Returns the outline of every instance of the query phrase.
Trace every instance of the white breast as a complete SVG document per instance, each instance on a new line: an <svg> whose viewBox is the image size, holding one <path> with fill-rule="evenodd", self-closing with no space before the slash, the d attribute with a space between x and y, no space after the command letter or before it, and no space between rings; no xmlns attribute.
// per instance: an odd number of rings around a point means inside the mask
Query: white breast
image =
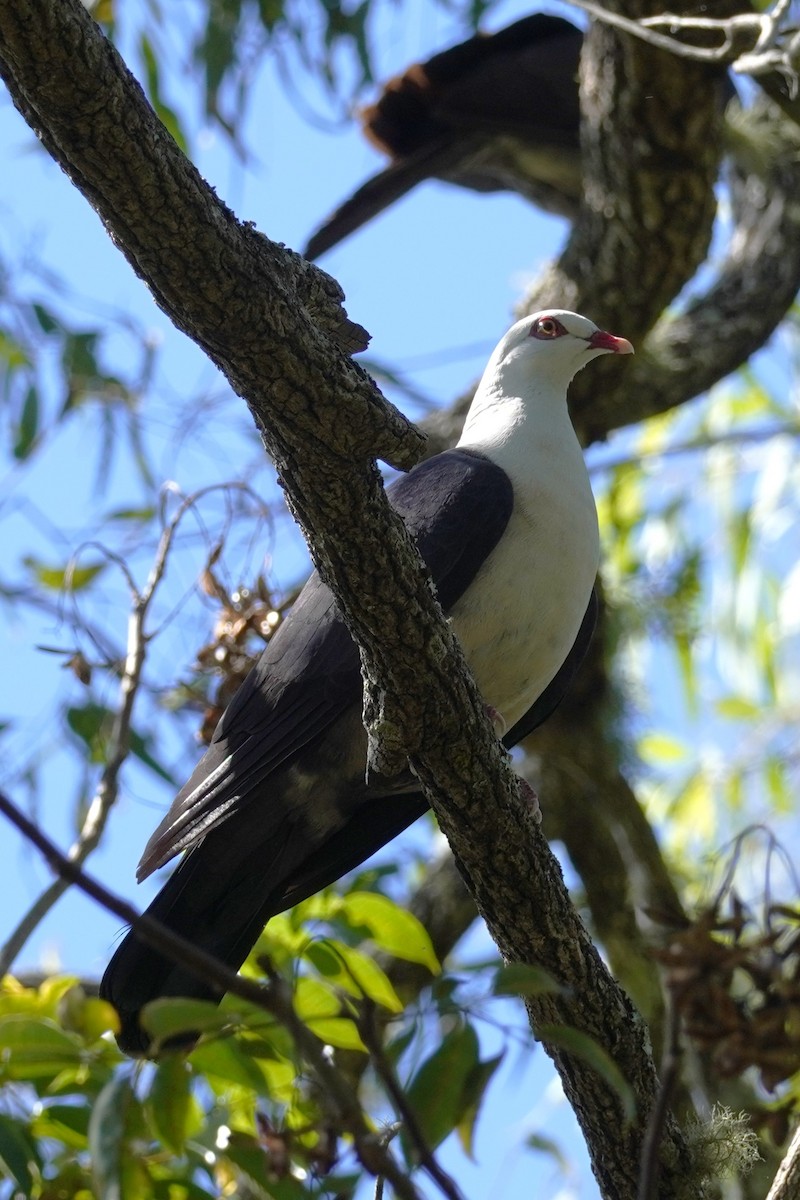
<svg viewBox="0 0 800 1200"><path fill-rule="evenodd" d="M522 470L516 452L504 454L503 447L494 447L490 456L507 470L514 486L514 509L502 539L482 566L473 583L451 611L452 621L484 698L502 714L509 727L523 715L557 673L574 642L587 607L598 568L599 543L596 511L583 456L565 411L565 426L550 429L552 436L530 447Z"/></svg>

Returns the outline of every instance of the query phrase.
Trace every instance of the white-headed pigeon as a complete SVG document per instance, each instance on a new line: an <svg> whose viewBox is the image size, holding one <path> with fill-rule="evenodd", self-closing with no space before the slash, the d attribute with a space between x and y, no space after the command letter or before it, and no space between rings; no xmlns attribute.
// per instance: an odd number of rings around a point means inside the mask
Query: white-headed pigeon
<svg viewBox="0 0 800 1200"><path fill-rule="evenodd" d="M583 455L568 414L566 392L573 375L598 355L632 353L630 342L603 331L582 315L552 309L518 321L501 340L486 366L457 447L429 459L393 483L387 494L415 538L486 702L506 723L505 746L512 746L542 722L559 703L582 658L593 628L599 545L596 512ZM315 573L221 718L209 748L147 844L138 873L141 879L183 851L183 858L147 911L169 928L238 970L269 918L340 878L395 836L426 810L426 802L410 772L391 780L367 777L359 655L328 589ZM163 995L219 999L216 989L146 945L131 930L116 951L102 981L101 994L116 1006L123 1022L119 1043L129 1054L147 1053L150 1040L138 1021L142 1006Z"/></svg>

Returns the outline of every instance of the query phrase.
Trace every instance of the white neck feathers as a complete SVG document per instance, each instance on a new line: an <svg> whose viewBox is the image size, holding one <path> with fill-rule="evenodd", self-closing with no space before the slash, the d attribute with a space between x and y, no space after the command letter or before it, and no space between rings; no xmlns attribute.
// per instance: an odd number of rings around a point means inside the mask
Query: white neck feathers
<svg viewBox="0 0 800 1200"><path fill-rule="evenodd" d="M552 456L554 467L562 468L565 456L574 460L576 453L583 458L569 416L563 379L557 382L540 373L533 382L526 364L511 357L499 366L490 361L468 413L458 445L479 450L505 469L516 484L538 473Z"/></svg>

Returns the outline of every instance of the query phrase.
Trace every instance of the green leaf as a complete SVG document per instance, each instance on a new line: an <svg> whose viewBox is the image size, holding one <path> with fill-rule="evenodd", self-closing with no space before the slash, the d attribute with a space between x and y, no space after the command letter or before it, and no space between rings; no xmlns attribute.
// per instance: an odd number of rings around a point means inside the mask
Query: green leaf
<svg viewBox="0 0 800 1200"><path fill-rule="evenodd" d="M403 1006L386 974L375 962L362 952L341 942L328 939L323 943L339 961L340 967L339 973L334 977L330 976L330 967L326 973L331 980L348 993L360 998L365 997L386 1008L391 1012L398 1013L403 1010Z"/></svg>
<svg viewBox="0 0 800 1200"><path fill-rule="evenodd" d="M709 838L717 828L718 814L716 810L714 794L708 777L700 771L695 771L677 785L675 799L672 804L670 814L674 822L682 822L691 828L694 837Z"/></svg>
<svg viewBox="0 0 800 1200"><path fill-rule="evenodd" d="M468 1079L479 1065L478 1040L474 1030L470 1025L464 1023L448 1034L436 1050L420 1067L407 1089L408 1100L416 1115L429 1147L433 1150L456 1128L467 1108L466 1088ZM404 1135L403 1142L407 1157L413 1161L413 1151Z"/></svg>
<svg viewBox="0 0 800 1200"><path fill-rule="evenodd" d="M753 530L752 526L751 515L749 508L743 508L731 517L729 525L729 532L733 553L733 563L734 575L738 577L742 574L749 554Z"/></svg>
<svg viewBox="0 0 800 1200"><path fill-rule="evenodd" d="M108 735L114 714L106 707L90 701L83 705L66 708L66 717L68 726L90 749L92 762L101 762L105 760ZM167 769L150 752L151 738L142 735L136 729L131 729L129 735L130 752L159 777L174 786L176 781Z"/></svg>
<svg viewBox="0 0 800 1200"><path fill-rule="evenodd" d="M276 1057L265 1056L265 1047L263 1043L253 1042L250 1038L244 1037L238 1042L245 1053L254 1053L258 1059L266 1081L265 1093L275 1102L291 1105L297 1100L297 1065L288 1059L280 1059Z"/></svg>
<svg viewBox="0 0 800 1200"><path fill-rule="evenodd" d="M32 308L33 312L40 327L43 332L48 335L62 330L62 325L45 306L39 303L33 303Z"/></svg>
<svg viewBox="0 0 800 1200"><path fill-rule="evenodd" d="M68 727L89 747L91 763L99 763L105 760L105 750L112 714L106 707L88 701L85 705L68 707L65 714Z"/></svg>
<svg viewBox="0 0 800 1200"><path fill-rule="evenodd" d="M152 737L143 735L131 728L129 735L129 745L132 754L148 767L160 778L173 786L177 786L177 782L173 775L152 755L150 748L153 742Z"/></svg>
<svg viewBox="0 0 800 1200"><path fill-rule="evenodd" d="M300 1019L307 1022L313 1018L338 1016L341 1009L341 1002L333 990L318 980L303 977L298 980L295 990L294 1001L295 1012Z"/></svg>
<svg viewBox="0 0 800 1200"><path fill-rule="evenodd" d="M169 997L157 999L147 1004L142 1011L141 1022L146 1031L154 1037L163 1042L175 1036L221 1030L230 1025L234 1019L230 1013L222 1012L216 1004L208 1001Z"/></svg>
<svg viewBox="0 0 800 1200"><path fill-rule="evenodd" d="M152 1182L150 1200L219 1200L220 1193L216 1190L212 1193L201 1187L196 1183L182 1176L162 1176Z"/></svg>
<svg viewBox="0 0 800 1200"><path fill-rule="evenodd" d="M315 941L309 943L303 950L303 955L314 967L320 975L329 979L335 979L342 971L342 961L329 943L325 941Z"/></svg>
<svg viewBox="0 0 800 1200"><path fill-rule="evenodd" d="M20 1015L11 1015L0 1019L0 1078L15 1080L26 1080L57 1075L63 1068L78 1065L81 1061L80 1044L76 1038L60 1029L54 1022Z"/></svg>
<svg viewBox="0 0 800 1200"><path fill-rule="evenodd" d="M689 715L696 716L699 710L699 701L697 675L695 666L694 647L694 640L685 633L680 631L675 631L674 646L676 652L684 697Z"/></svg>
<svg viewBox="0 0 800 1200"><path fill-rule="evenodd" d="M93 332L84 333L68 333L65 338L62 354L63 377L67 380L67 394L59 416L62 418L85 399L92 383L97 381L100 375L98 364L96 358L97 333Z"/></svg>
<svg viewBox="0 0 800 1200"><path fill-rule="evenodd" d="M48 565L30 556L26 556L23 560L24 565L33 572L36 579L42 586L55 591L69 590L75 592L85 589L105 570L107 565L105 561L79 566L71 562L61 566Z"/></svg>
<svg viewBox="0 0 800 1200"><path fill-rule="evenodd" d="M489 1084L503 1057L502 1053L495 1057L476 1064L466 1077L462 1096L463 1110L457 1126L457 1132L465 1153L473 1159L473 1146L474 1132L482 1101Z"/></svg>
<svg viewBox="0 0 800 1200"><path fill-rule="evenodd" d="M372 892L354 892L342 897L342 910L351 924L366 926L375 942L382 950L406 961L419 963L428 967L433 974L437 974L441 969L427 931L418 919L410 912L401 908L387 897Z"/></svg>
<svg viewBox="0 0 800 1200"><path fill-rule="evenodd" d="M25 347L16 339L9 334L7 330L0 330L0 362L9 374L16 372L20 368L31 366L31 359Z"/></svg>
<svg viewBox="0 0 800 1200"><path fill-rule="evenodd" d="M718 714L729 719L742 720L751 720L758 719L763 715L760 707L747 699L737 696L728 696L718 701L715 707Z"/></svg>
<svg viewBox="0 0 800 1200"><path fill-rule="evenodd" d="M776 809L781 812L787 813L793 811L794 791L789 787L785 761L771 754L767 760L765 766L766 779L772 802Z"/></svg>
<svg viewBox="0 0 800 1200"><path fill-rule="evenodd" d="M491 993L495 995L512 995L525 996L562 993L564 989L550 973L539 967L523 963L509 963L496 970Z"/></svg>
<svg viewBox="0 0 800 1200"><path fill-rule="evenodd" d="M222 1155L237 1168L237 1174L241 1172L249 1186L242 1189L247 1194L253 1194L261 1200L273 1200L274 1193L271 1186L267 1189L268 1171L268 1158L263 1148L256 1138L240 1131L233 1131ZM304 1197L309 1194L302 1188L298 1195ZM238 1187L235 1194L240 1194Z"/></svg>
<svg viewBox="0 0 800 1200"><path fill-rule="evenodd" d="M401 1057L411 1044L419 1032L416 1023L412 1022L395 1037L386 1042L384 1047L384 1051L391 1063L396 1067Z"/></svg>
<svg viewBox="0 0 800 1200"><path fill-rule="evenodd" d="M176 1155L182 1154L185 1146L191 1098L191 1069L182 1055L170 1055L158 1064L149 1095L149 1111L156 1134L161 1142Z"/></svg>
<svg viewBox="0 0 800 1200"><path fill-rule="evenodd" d="M266 1094L267 1089L265 1076L256 1060L244 1053L236 1041L230 1039L210 1041L199 1046L191 1053L190 1060L196 1070L225 1082L236 1084L245 1088L254 1090L261 1095Z"/></svg>
<svg viewBox="0 0 800 1200"><path fill-rule="evenodd" d="M336 1048L367 1051L353 1020L344 1017L312 1018L307 1021L308 1028L322 1041Z"/></svg>
<svg viewBox="0 0 800 1200"><path fill-rule="evenodd" d="M40 1175L42 1163L25 1124L0 1113L0 1177L11 1180L25 1196L30 1196L33 1190L34 1178Z"/></svg>
<svg viewBox="0 0 800 1200"><path fill-rule="evenodd" d="M12 451L14 457L19 461L25 460L33 448L39 433L39 399L38 392L35 386L31 385L27 389L16 431L16 436Z"/></svg>
<svg viewBox="0 0 800 1200"><path fill-rule="evenodd" d="M187 144L177 114L163 99L160 88L158 62L147 34L143 34L140 40L140 48L145 66L147 79L149 98L159 118L183 152L187 154Z"/></svg>
<svg viewBox="0 0 800 1200"><path fill-rule="evenodd" d="M684 760L687 756L686 747L678 740L665 734L654 733L643 736L638 743L639 753L643 759L653 765L664 765Z"/></svg>
<svg viewBox="0 0 800 1200"><path fill-rule="evenodd" d="M568 1026L558 1025L543 1025L536 1031L541 1041L555 1045L584 1060L599 1074L618 1097L626 1120L633 1121L636 1116L636 1099L634 1091L611 1056L595 1039L583 1032Z"/></svg>
<svg viewBox="0 0 800 1200"><path fill-rule="evenodd" d="M115 1009L111 1004L96 997L88 997L81 985L75 985L67 990L59 1000L57 1008L59 1022L64 1029L79 1034L84 1042L90 1044L95 1042L105 1033L110 1031L115 1033L119 1031L119 1020Z"/></svg>
<svg viewBox="0 0 800 1200"><path fill-rule="evenodd" d="M140 508L124 507L118 508L111 511L107 514L105 520L109 521L138 522L145 523L150 521L156 516L156 509L151 506L138 507Z"/></svg>
<svg viewBox="0 0 800 1200"><path fill-rule="evenodd" d="M79 1104L47 1104L37 1115L33 1123L33 1132L37 1139L50 1138L58 1140L73 1149L82 1151L86 1149L88 1138L88 1127L91 1116L91 1109L87 1103Z"/></svg>
<svg viewBox="0 0 800 1200"><path fill-rule="evenodd" d="M123 1162L128 1114L135 1099L129 1077L125 1074L117 1074L107 1083L95 1100L88 1128L88 1136L93 1176L98 1195L103 1200L128 1200L128 1193L123 1190Z"/></svg>
<svg viewBox="0 0 800 1200"><path fill-rule="evenodd" d="M567 1172L570 1167L570 1161L556 1141L543 1135L534 1133L526 1139L525 1145L529 1148L548 1155L553 1158L563 1172Z"/></svg>

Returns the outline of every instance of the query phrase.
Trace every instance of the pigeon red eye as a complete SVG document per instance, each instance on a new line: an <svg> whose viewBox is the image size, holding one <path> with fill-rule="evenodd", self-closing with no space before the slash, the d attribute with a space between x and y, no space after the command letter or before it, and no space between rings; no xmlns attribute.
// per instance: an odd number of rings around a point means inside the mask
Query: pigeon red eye
<svg viewBox="0 0 800 1200"><path fill-rule="evenodd" d="M541 317L533 325L530 332L530 336L536 337L542 339L553 339L562 336L566 331L561 323L555 317Z"/></svg>

